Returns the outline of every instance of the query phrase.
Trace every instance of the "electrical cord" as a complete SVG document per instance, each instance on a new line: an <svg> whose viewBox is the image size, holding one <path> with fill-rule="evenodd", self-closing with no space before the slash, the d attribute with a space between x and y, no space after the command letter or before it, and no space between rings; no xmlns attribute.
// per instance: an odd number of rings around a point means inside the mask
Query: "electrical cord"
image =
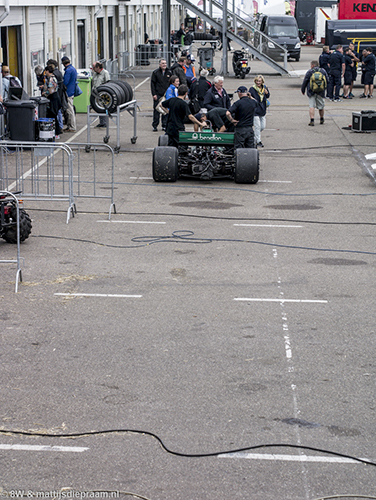
<svg viewBox="0 0 376 500"><path fill-rule="evenodd" d="M307 220L299 219L274 218L250 217L233 217L217 216L198 214L171 213L155 212L118 212L117 210L116 215L123 215L152 216L175 217L193 218L214 220L245 221L255 221L301 223L325 225L358 225L356 226L364 225L375 226L376 222L370 222L328 221ZM38 211L47 212L66 213L66 210L58 210L37 208L33 208L32 210L38 212ZM104 215L108 216L108 212L87 211L83 211L78 213L85 215L85 214Z"/></svg>
<svg viewBox="0 0 376 500"><path fill-rule="evenodd" d="M216 457L219 455L233 454L257 449L276 448L288 448L313 451L353 460L357 462L376 467L376 462L346 454L309 446L291 444L289 443L270 443L250 446L242 448L206 453L200 453L196 454L180 452L169 449L158 435L149 431L130 429L111 429L99 431L90 431L78 433L74 433L54 434L50 433L15 430L10 430L0 429L0 434L9 435L19 435L31 437L32 436L51 438L74 438L89 437L110 434L123 434L127 433L131 434L144 435L154 438L165 452L174 456L185 458L203 458Z"/></svg>
<svg viewBox="0 0 376 500"><path fill-rule="evenodd" d="M339 495L333 495L321 497L314 499L315 500L327 500L334 499L351 498L355 498L372 499L370 500L374 499L376 500L376 497L374 496L363 495L349 494L341 494Z"/></svg>
<svg viewBox="0 0 376 500"><path fill-rule="evenodd" d="M204 244L216 242L247 243L280 248L295 249L311 251L343 253L366 255L376 255L376 252L356 250L321 248L279 244L252 240L217 238L193 238L194 232L189 230L178 230L172 232L172 235L168 236L142 236L131 238L132 242L136 243L140 242L142 244L134 245L113 245L113 244L97 242L93 240L47 235L32 235L32 237L65 240L93 244L109 248L128 249L146 247L158 243L166 243L170 242L179 243Z"/></svg>

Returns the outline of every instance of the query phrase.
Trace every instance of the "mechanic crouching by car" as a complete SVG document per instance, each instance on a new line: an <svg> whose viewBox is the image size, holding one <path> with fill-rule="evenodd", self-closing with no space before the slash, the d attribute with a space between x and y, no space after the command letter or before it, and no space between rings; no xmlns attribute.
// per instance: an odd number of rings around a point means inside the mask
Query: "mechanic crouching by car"
<svg viewBox="0 0 376 500"><path fill-rule="evenodd" d="M207 92L204 99L203 106L205 109L210 110L215 107L220 107L224 108L229 109L231 105L230 98L226 91L223 87L224 83L224 77L217 75L213 81L213 85Z"/></svg>
<svg viewBox="0 0 376 500"><path fill-rule="evenodd" d="M229 111L225 108L214 108L209 111L203 108L194 116L200 121L209 121L211 125L214 132L234 132L234 122L231 116L229 118ZM199 130L196 124L194 126L194 130L197 131Z"/></svg>
<svg viewBox="0 0 376 500"><path fill-rule="evenodd" d="M255 112L258 105L256 100L249 94L245 86L240 86L237 91L239 98L230 108L227 113L229 120L236 125L235 128L234 147L235 149L244 148L255 148L253 121Z"/></svg>
<svg viewBox="0 0 376 500"><path fill-rule="evenodd" d="M187 118L201 128L205 125L195 118L191 113L186 99L188 92L188 86L183 84L178 87L178 97L174 97L162 102L162 106L167 112L167 123L166 132L169 138L168 145L178 148L179 144L179 131L185 131L184 120Z"/></svg>

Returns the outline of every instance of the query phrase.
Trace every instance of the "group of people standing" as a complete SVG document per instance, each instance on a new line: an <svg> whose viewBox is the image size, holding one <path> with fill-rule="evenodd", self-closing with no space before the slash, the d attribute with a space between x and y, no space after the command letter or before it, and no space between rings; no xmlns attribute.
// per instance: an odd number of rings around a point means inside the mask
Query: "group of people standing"
<svg viewBox="0 0 376 500"><path fill-rule="evenodd" d="M42 96L48 98L49 104L47 111L47 117L55 119L55 131L57 140L63 132L72 132L76 131L76 121L73 101L76 90L77 80L77 71L72 65L69 58L65 56L60 60L64 68L64 76L59 68L59 63L53 59L49 59L44 69L41 65L35 66L36 80ZM65 119L66 127L64 130L64 120Z"/></svg>
<svg viewBox="0 0 376 500"><path fill-rule="evenodd" d="M357 76L357 65L361 65L362 73L361 82L364 87L364 92L358 97L363 98L373 98L374 80L376 69L376 56L374 55L371 46L364 49L361 56L355 51L353 42L349 46L344 49L342 45L337 45L336 51L330 51L328 46L323 46L323 51L318 61L312 61L310 69L306 73L301 88L302 95L306 92L309 99L309 111L310 119L309 126L314 126L314 119L315 109L319 110L320 124L324 124L324 115L325 99L335 102L341 102L341 97L344 99L351 99L355 96L352 92L354 83ZM340 92L342 85L342 77L343 79L343 93L340 97Z"/></svg>
<svg viewBox="0 0 376 500"><path fill-rule="evenodd" d="M49 105L47 111L47 117L55 119L55 130L57 140L63 132L76 132L76 119L74 107L74 98L77 94L77 71L73 66L69 58L65 56L60 60L64 68L64 76L59 69L59 63L55 60L49 58L44 69L41 65L35 66L35 71L37 78L37 83L42 96L49 99ZM101 62L95 62L93 65L92 90L110 80L110 75ZM107 127L107 116L100 116L98 127ZM64 120L66 126L64 129Z"/></svg>
<svg viewBox="0 0 376 500"><path fill-rule="evenodd" d="M263 75L258 75L254 80L254 85L248 89L244 86L240 86L237 91L239 98L233 105L229 95L224 88L224 78L216 75L212 84L207 78L208 70L202 69L197 80L195 72L187 73L195 59L190 56L181 58L170 70L165 59L160 59L159 68L152 73L151 80L151 93L153 97L153 131L157 131L160 119L162 115L162 128L169 137L169 145L177 147L178 143L179 131L185 131L184 122L193 122L197 130L205 125L207 120L211 122L214 131L226 131L235 133L235 148L247 147L263 147L261 140L261 132L265 129L267 108L269 101L270 93L267 87ZM196 98L200 109L198 113L187 103L188 98L191 103ZM161 115L158 110L159 104L167 112Z"/></svg>
<svg viewBox="0 0 376 500"><path fill-rule="evenodd" d="M338 103L341 97L345 99L350 99L355 96L352 92L354 83L357 77L357 69L360 64L361 68L361 83L364 87L364 92L358 97L363 98L373 98L374 79L376 71L376 59L371 47L364 48L361 54L357 53L354 45L351 41L347 47L338 44L334 51L331 51L328 46L323 46L323 51L319 59L319 66L326 71L328 77L327 98ZM343 92L340 97L340 92L342 84L343 77Z"/></svg>

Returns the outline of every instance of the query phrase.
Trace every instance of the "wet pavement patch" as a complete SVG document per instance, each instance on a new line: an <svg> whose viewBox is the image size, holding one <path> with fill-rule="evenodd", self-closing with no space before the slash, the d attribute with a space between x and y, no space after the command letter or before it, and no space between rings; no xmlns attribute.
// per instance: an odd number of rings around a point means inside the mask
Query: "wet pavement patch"
<svg viewBox="0 0 376 500"><path fill-rule="evenodd" d="M349 437L360 436L361 434L360 430L355 429L338 427L339 426L329 426L327 427L330 433L334 436L340 437L342 436Z"/></svg>
<svg viewBox="0 0 376 500"><path fill-rule="evenodd" d="M318 258L308 261L308 263L319 264L321 264L331 266L352 266L367 265L367 262L359 260L352 259L330 258Z"/></svg>
<svg viewBox="0 0 376 500"><path fill-rule="evenodd" d="M293 204L289 205L268 205L263 208L270 208L278 210L301 210L299 211L308 210L316 210L324 208L321 206L306 204Z"/></svg>
<svg viewBox="0 0 376 500"><path fill-rule="evenodd" d="M242 207L243 205L229 203L209 201L194 201L190 202L179 202L170 204L170 206L186 207L204 209L216 209L214 210L224 209L222 210L229 209L235 207Z"/></svg>

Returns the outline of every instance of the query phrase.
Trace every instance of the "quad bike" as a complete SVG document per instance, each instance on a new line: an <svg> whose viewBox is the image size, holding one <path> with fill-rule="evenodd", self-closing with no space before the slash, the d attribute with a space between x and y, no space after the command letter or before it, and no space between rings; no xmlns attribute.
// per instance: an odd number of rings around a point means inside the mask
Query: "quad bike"
<svg viewBox="0 0 376 500"><path fill-rule="evenodd" d="M3 192L0 192L0 235L7 243L17 244L17 204L16 199ZM28 238L31 232L32 226L30 217L25 210L19 207L18 213L19 213L19 220L20 242L22 242ZM19 206L22 204L22 200L19 200ZM13 194L19 194L18 192Z"/></svg>

